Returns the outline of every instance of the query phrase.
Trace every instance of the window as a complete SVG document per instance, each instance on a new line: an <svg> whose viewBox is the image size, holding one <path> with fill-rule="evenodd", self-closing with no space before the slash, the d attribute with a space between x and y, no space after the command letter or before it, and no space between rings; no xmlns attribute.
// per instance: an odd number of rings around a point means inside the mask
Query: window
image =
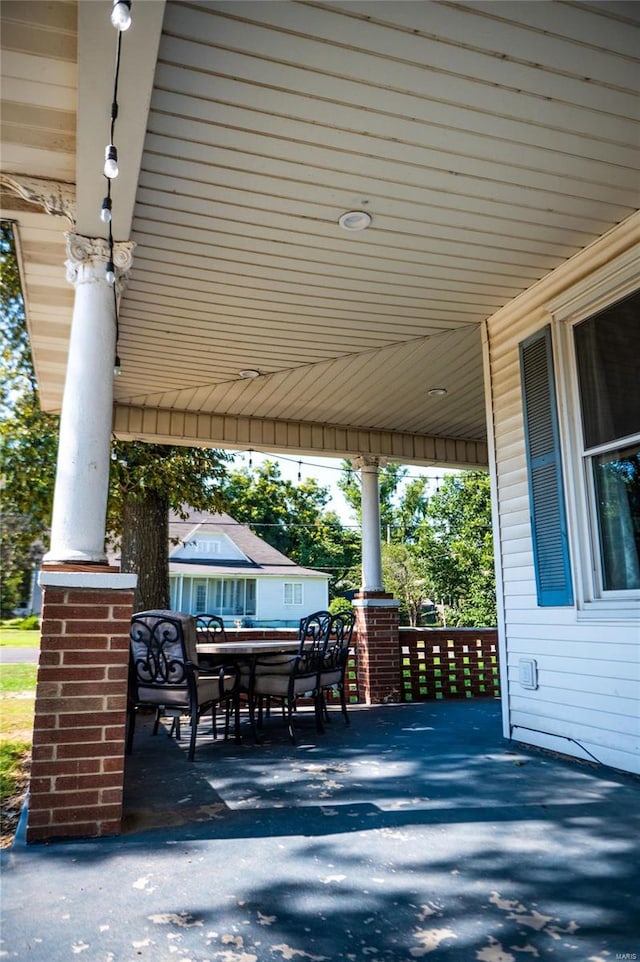
<svg viewBox="0 0 640 962"><path fill-rule="evenodd" d="M255 616L256 609L257 584L255 579L216 578L197 579L182 577L182 602L179 609L194 614L206 612L223 616ZM178 600L178 578L172 578L171 598Z"/></svg>
<svg viewBox="0 0 640 962"><path fill-rule="evenodd" d="M195 614L207 612L207 584L205 580L194 582L194 612Z"/></svg>
<svg viewBox="0 0 640 962"><path fill-rule="evenodd" d="M296 582L291 582L287 583L284 583L284 604L288 606L298 605L302 605L303 601L303 587L302 583Z"/></svg>
<svg viewBox="0 0 640 962"><path fill-rule="evenodd" d="M576 324L573 329L581 424L581 458L591 516L592 539L595 547L596 594L640 589L640 377L638 361L640 357L640 292L636 292L593 316Z"/></svg>

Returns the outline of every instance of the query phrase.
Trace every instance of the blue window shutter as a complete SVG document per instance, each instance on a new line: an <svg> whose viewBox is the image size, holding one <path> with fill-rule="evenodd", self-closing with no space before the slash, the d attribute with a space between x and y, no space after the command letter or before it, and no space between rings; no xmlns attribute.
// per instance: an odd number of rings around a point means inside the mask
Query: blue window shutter
<svg viewBox="0 0 640 962"><path fill-rule="evenodd" d="M520 356L531 522L538 605L543 606L569 606L573 604L573 595L560 450L550 327L546 327L520 344Z"/></svg>

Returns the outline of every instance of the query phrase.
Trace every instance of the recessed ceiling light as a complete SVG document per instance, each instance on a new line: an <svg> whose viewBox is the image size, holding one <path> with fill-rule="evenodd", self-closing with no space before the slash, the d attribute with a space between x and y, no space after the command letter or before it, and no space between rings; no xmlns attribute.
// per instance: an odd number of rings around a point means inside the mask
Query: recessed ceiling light
<svg viewBox="0 0 640 962"><path fill-rule="evenodd" d="M260 377L260 371L253 369L244 369L239 372L240 377L246 379L254 379Z"/></svg>
<svg viewBox="0 0 640 962"><path fill-rule="evenodd" d="M350 231L358 231L366 229L372 223L372 217L366 211L350 211L344 213L339 219L339 225L344 229Z"/></svg>
<svg viewBox="0 0 640 962"><path fill-rule="evenodd" d="M441 387L439 388L433 388L428 390L428 396L433 397L437 397L446 396L448 392L446 388Z"/></svg>

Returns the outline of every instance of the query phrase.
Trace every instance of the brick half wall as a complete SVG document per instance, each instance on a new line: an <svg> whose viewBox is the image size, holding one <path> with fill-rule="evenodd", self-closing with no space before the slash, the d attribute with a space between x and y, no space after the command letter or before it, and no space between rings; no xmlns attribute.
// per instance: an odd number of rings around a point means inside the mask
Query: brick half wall
<svg viewBox="0 0 640 962"><path fill-rule="evenodd" d="M32 760L26 828L27 843L61 837L92 837L116 834L121 831L130 621L133 603L132 576L56 572L43 574L42 636L36 691ZM122 579L123 587L113 587L113 579ZM50 580L71 583L50 584Z"/></svg>
<svg viewBox="0 0 640 962"><path fill-rule="evenodd" d="M399 629L399 640L402 678L401 685L403 701L420 701L485 697L500 697L500 684L497 628L410 628Z"/></svg>

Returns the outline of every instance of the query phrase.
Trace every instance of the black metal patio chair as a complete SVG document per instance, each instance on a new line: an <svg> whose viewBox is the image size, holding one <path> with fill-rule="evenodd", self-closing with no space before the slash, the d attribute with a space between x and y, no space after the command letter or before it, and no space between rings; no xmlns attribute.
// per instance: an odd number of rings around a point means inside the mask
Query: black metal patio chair
<svg viewBox="0 0 640 962"><path fill-rule="evenodd" d="M298 649L297 654L257 658L253 664L249 695L252 726L255 734L254 710L265 698L269 705L273 699L279 700L282 705L292 743L296 742L293 719L297 701L304 697L313 698L316 726L319 732L323 731L321 704L318 700L318 681L324 652L327 645L331 616L328 611L318 611L300 620ZM262 712L260 707L260 725L262 722Z"/></svg>
<svg viewBox="0 0 640 962"><path fill-rule="evenodd" d="M328 631L328 641L322 656L322 663L318 679L317 696L320 714L325 721L330 721L325 693L332 690L338 692L340 699L342 713L346 724L350 724L347 708L346 691L346 674L355 622L355 614L351 611L343 611L331 616Z"/></svg>
<svg viewBox="0 0 640 962"><path fill-rule="evenodd" d="M191 732L188 759L194 761L198 724L203 714L211 712L213 739L217 738L216 721L216 707L221 704L226 706L225 740L229 733L229 707L235 706L235 736L239 737L239 722L235 694L237 686L237 673L235 668L223 665L204 668L200 666L197 653L195 620L191 615L167 610L151 610L135 613L131 620L128 712L127 753L132 751L137 709L144 707L153 707L156 714L153 733L157 734L160 717L172 717L171 733L180 739L180 719L182 715L190 716Z"/></svg>

